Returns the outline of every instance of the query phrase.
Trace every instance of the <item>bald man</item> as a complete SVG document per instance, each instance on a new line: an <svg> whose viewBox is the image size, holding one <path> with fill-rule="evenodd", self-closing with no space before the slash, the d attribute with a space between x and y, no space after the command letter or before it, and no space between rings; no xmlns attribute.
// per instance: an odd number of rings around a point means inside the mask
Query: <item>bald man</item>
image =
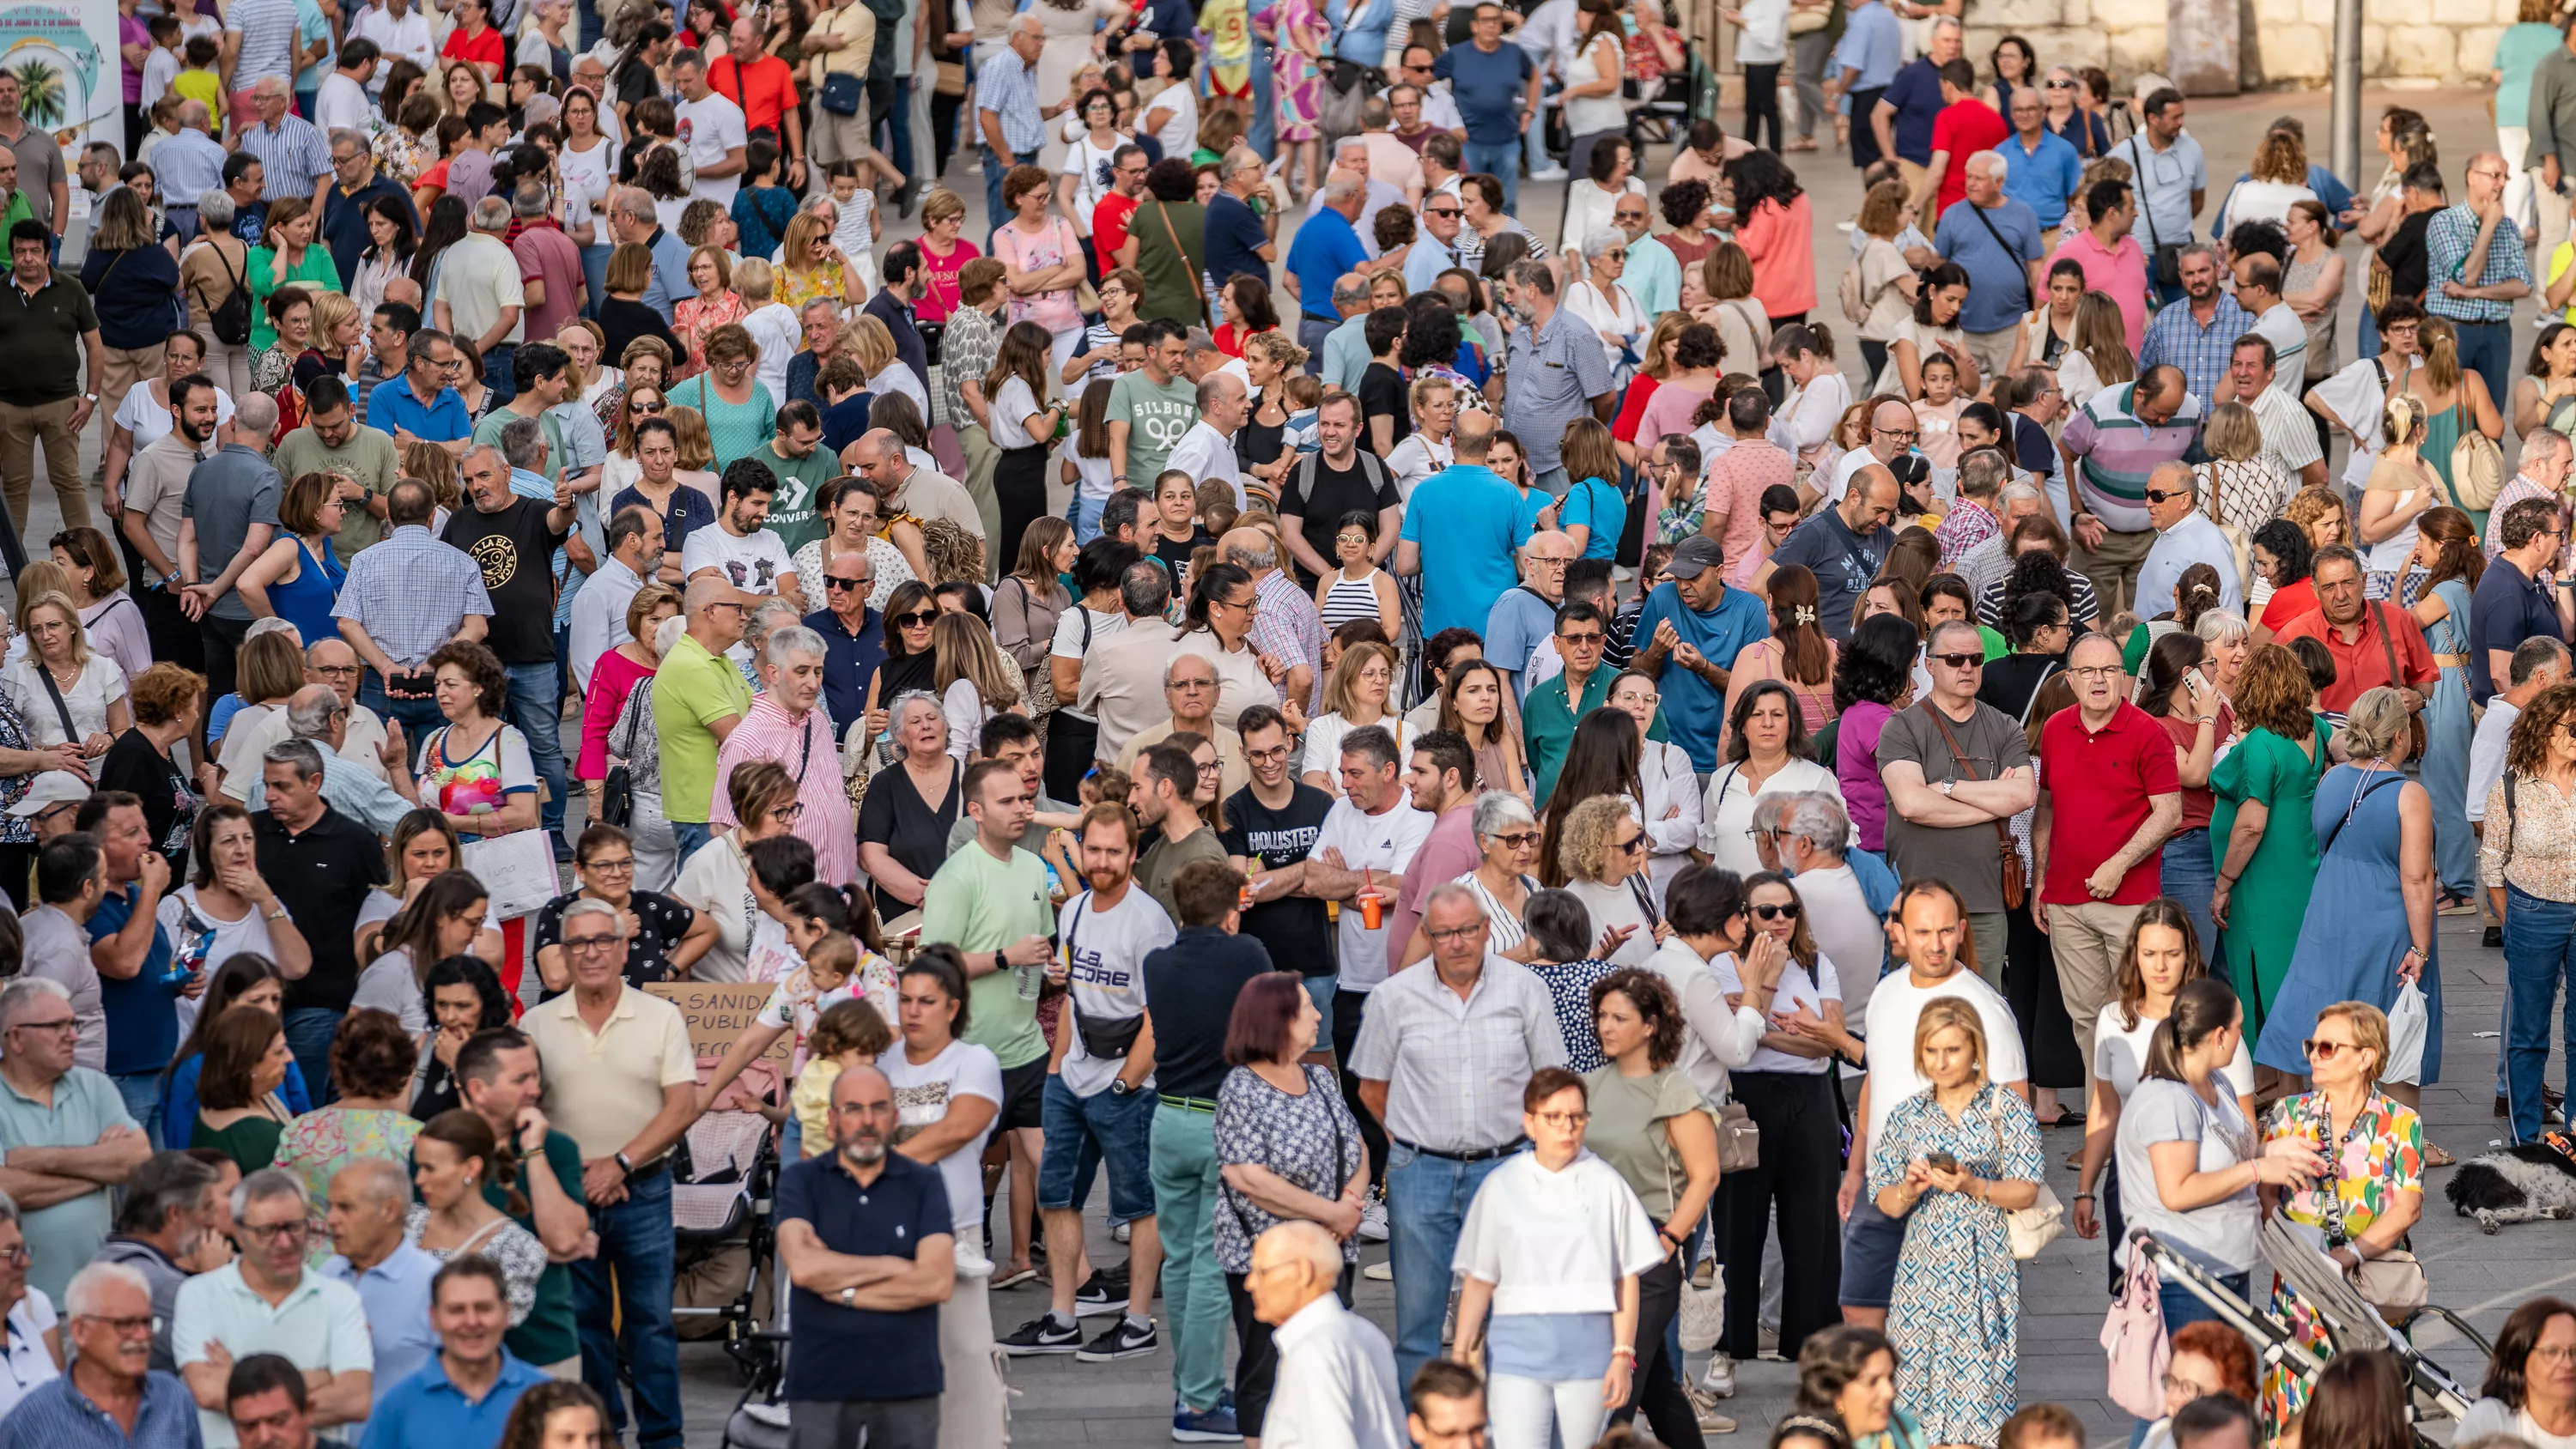
<svg viewBox="0 0 2576 1449"><path fill-rule="evenodd" d="M1238 1405L1238 1422L1246 1434L1277 1444L1342 1443L1357 1449L1404 1449L1408 1442L1404 1407L1391 1346L1381 1329L1345 1307L1337 1291L1346 1291L1357 1240L1348 1249L1322 1226L1307 1220L1278 1221L1254 1240L1248 1283L1256 1319L1270 1327L1279 1362L1267 1404Z"/></svg>
<svg viewBox="0 0 2576 1449"><path fill-rule="evenodd" d="M1801 523L1773 554L1774 565L1798 564L1808 568L1817 578L1819 622L1837 642L1849 637L1854 604L1885 562L1893 544L1893 523L1902 493L1891 470L1874 461L1861 467L1851 478L1837 507L1820 510Z"/></svg>
<svg viewBox="0 0 2576 1449"><path fill-rule="evenodd" d="M1529 687L1528 674L1533 654L1554 629L1557 611L1563 604L1567 565L1580 556L1582 550L1569 535L1552 529L1533 533L1516 553L1520 583L1497 598L1488 612L1485 630L1485 657L1496 664L1513 684L1515 700L1525 700Z"/></svg>
<svg viewBox="0 0 2576 1449"><path fill-rule="evenodd" d="M869 479L879 489L882 517L907 512L920 521L943 519L953 522L980 539L989 538L989 531L974 499L962 483L937 471L929 454L911 449L889 429L877 428L864 434L844 450L843 459L853 472Z"/></svg>
<svg viewBox="0 0 2576 1449"><path fill-rule="evenodd" d="M2503 193L2511 174L2501 156L2482 151L2467 162L2463 201L2436 214L2427 226L2428 276L2447 279L2427 290L2424 310L2453 324L2461 366L2481 373L2491 396L2503 396L2512 364L2511 324L2514 301L2532 293L2531 276L2516 224L2504 218Z"/></svg>
<svg viewBox="0 0 2576 1449"><path fill-rule="evenodd" d="M750 709L750 689L726 653L742 636L751 600L713 572L689 580L683 602L687 631L665 656L653 682L653 702L663 761L664 813L672 825L678 859L684 862L712 837L710 818L718 749Z"/></svg>
<svg viewBox="0 0 2576 1449"><path fill-rule="evenodd" d="M1184 471L1200 484L1220 480L1232 486L1238 511L1248 509L1251 501L1234 446L1234 436L1247 419L1250 409L1247 385L1238 375L1209 369L1196 383L1197 418L1174 446L1164 462L1164 469ZM1193 334L1192 363L1197 361L1196 344L1204 334Z"/></svg>

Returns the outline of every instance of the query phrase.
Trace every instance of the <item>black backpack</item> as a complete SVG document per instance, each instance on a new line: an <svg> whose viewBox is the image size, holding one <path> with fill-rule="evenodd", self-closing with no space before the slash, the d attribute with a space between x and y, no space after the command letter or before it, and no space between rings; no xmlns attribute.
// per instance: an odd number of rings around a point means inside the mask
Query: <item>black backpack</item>
<svg viewBox="0 0 2576 1449"><path fill-rule="evenodd" d="M227 268L231 270L234 286L224 303L212 310L209 319L209 327L216 340L230 346L246 346L251 335L250 301L244 274L227 263ZM218 247L219 260L223 255ZM201 290L199 300L204 301Z"/></svg>

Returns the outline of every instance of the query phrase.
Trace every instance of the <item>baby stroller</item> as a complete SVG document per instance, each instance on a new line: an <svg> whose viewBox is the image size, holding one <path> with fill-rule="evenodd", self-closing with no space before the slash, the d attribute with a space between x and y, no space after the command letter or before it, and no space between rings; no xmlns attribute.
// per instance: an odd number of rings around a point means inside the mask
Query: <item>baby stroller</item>
<svg viewBox="0 0 2576 1449"><path fill-rule="evenodd" d="M2262 1225L2260 1243L2268 1262L2317 1313L2337 1354L2376 1348L2391 1353L2407 1377L2420 1446L2440 1444L2423 1427L2435 1418L2460 1419L2477 1395L2412 1341L2414 1326L2429 1319L2445 1324L2475 1347L2482 1361L2491 1351L2486 1340L2450 1310L2429 1305L2392 1324L2352 1288L2337 1264L2276 1216ZM2251 1305L2204 1270L2142 1229L2131 1233L2132 1250L2145 1251L2161 1282L2181 1285L2252 1342L2261 1363L2279 1365L2312 1384L2326 1364L2270 1308Z"/></svg>
<svg viewBox="0 0 2576 1449"><path fill-rule="evenodd" d="M775 1368L778 1346L761 1335L763 1277L774 1261L773 1199L780 1167L776 1142L769 1122L755 1111L710 1112L689 1128L674 1164L673 1209L679 1289L673 1311L683 1337L720 1337L746 1383Z"/></svg>

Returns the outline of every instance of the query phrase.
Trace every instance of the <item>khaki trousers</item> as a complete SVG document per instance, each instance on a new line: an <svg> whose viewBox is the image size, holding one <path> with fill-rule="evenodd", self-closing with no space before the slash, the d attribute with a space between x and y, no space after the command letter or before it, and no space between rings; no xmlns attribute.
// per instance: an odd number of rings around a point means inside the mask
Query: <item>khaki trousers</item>
<svg viewBox="0 0 2576 1449"><path fill-rule="evenodd" d="M29 509L35 450L40 439L43 445L48 478L56 494L63 529L92 525L88 496L79 476L79 442L68 424L79 399L70 398L29 408L0 403L0 491L22 538L33 532Z"/></svg>
<svg viewBox="0 0 2576 1449"><path fill-rule="evenodd" d="M165 369L166 343L156 343L147 348L130 350L101 347L101 390L96 412L104 438L126 394L137 384L163 376Z"/></svg>
<svg viewBox="0 0 2576 1449"><path fill-rule="evenodd" d="M2132 928L2143 905L2118 905L2089 901L2078 905L2050 904L2045 907L2052 955L2060 978L2061 991L2085 1069L2085 1085L2089 1099L2097 1022L2104 1009L2117 997L2116 972Z"/></svg>
<svg viewBox="0 0 2576 1449"><path fill-rule="evenodd" d="M2151 529L2132 532L2106 531L2100 550L2087 550L2077 543L2073 558L2074 566L2094 583L2101 615L2097 623L2106 629L2112 616L2125 608L2148 612L2134 597L2136 580L2158 535Z"/></svg>
<svg viewBox="0 0 2576 1449"><path fill-rule="evenodd" d="M2531 168L2530 181L2538 228L2537 255L2544 269L2557 244L2568 239L2570 232L2571 206L2569 198L2542 185L2538 166Z"/></svg>
<svg viewBox="0 0 2576 1449"><path fill-rule="evenodd" d="M1975 361L1981 374L1981 388L1994 382L2001 376L2009 363L2015 342L2021 329L2016 325L1989 332L1966 332L1962 334L1966 350Z"/></svg>
<svg viewBox="0 0 2576 1449"><path fill-rule="evenodd" d="M251 373L250 354L247 347L228 344L214 338L210 331L202 334L206 341L206 354L203 372L237 402L251 391Z"/></svg>
<svg viewBox="0 0 2576 1449"><path fill-rule="evenodd" d="M996 581L1015 561L998 557L1002 533L1000 507L994 479L1001 450L992 442L985 427L968 419L952 419L966 471L960 480L973 501L982 520L987 542L985 563L988 582Z"/></svg>

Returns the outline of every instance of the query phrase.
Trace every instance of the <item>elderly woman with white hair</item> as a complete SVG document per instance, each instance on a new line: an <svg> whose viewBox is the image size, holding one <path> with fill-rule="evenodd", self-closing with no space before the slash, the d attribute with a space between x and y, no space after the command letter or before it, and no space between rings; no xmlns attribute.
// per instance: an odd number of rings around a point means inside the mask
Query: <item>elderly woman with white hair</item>
<svg viewBox="0 0 2576 1449"><path fill-rule="evenodd" d="M949 727L937 695L917 690L900 693L887 708L887 735L895 755L891 763L876 770L857 819L859 862L873 886L879 915L888 917L919 908L928 881L946 857L948 836L962 812L964 762L948 752Z"/></svg>
<svg viewBox="0 0 2576 1449"><path fill-rule="evenodd" d="M1581 260L1586 268L1583 274L1566 285L1561 298L1562 307L1599 334L1615 385L1624 387L1635 374L1650 322L1637 300L1618 284L1625 273L1628 239L1624 233L1606 225L1591 229L1583 238L1579 251L1568 250L1569 260Z"/></svg>
<svg viewBox="0 0 2576 1449"><path fill-rule="evenodd" d="M830 718L819 708L827 648L819 633L800 624L790 623L769 630L759 654L760 687L745 715L719 746L710 809L712 825L734 826L727 785L733 770L748 761L767 760L783 765L798 782L793 832L815 847L817 879L836 888L857 879L856 841Z"/></svg>
<svg viewBox="0 0 2576 1449"><path fill-rule="evenodd" d="M1476 870L1456 877L1454 882L1475 897L1489 921L1488 946L1491 952L1525 964L1538 960L1539 943L1531 939L1524 918L1530 898L1540 890L1540 883L1530 871L1538 850L1540 830L1535 813L1520 796L1491 790L1476 798L1470 825L1482 859ZM1405 947L1401 966L1411 966L1430 956L1430 941L1419 924Z"/></svg>

